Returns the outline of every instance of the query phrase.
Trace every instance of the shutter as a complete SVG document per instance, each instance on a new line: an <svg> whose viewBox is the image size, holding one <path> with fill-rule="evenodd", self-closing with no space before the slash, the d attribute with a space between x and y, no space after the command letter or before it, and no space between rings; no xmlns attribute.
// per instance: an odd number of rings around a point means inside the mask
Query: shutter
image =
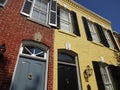
<svg viewBox="0 0 120 90"><path fill-rule="evenodd" d="M75 12L73 11L69 12L71 13L71 19L73 26L73 33L77 35L78 36L80 36L80 33L78 23L77 17Z"/></svg>
<svg viewBox="0 0 120 90"><path fill-rule="evenodd" d="M109 30L106 31L109 33L109 34L111 38L114 45L114 47L116 50L120 50L119 49L113 36L111 31Z"/></svg>
<svg viewBox="0 0 120 90"><path fill-rule="evenodd" d="M60 6L57 6L57 28L60 28Z"/></svg>
<svg viewBox="0 0 120 90"><path fill-rule="evenodd" d="M0 5L4 6L2 5L4 4L6 0L0 0Z"/></svg>
<svg viewBox="0 0 120 90"><path fill-rule="evenodd" d="M108 68L110 73L112 77L112 80L115 90L120 90L120 67L119 66L109 65Z"/></svg>
<svg viewBox="0 0 120 90"><path fill-rule="evenodd" d="M106 37L102 28L99 24L95 23L96 28L97 26L99 36L101 40L100 42L104 45L104 46L109 47L108 41L107 41Z"/></svg>
<svg viewBox="0 0 120 90"><path fill-rule="evenodd" d="M85 17L82 17L83 22L86 34L87 38L87 40L92 41L93 40L91 35L90 31L87 20Z"/></svg>
<svg viewBox="0 0 120 90"><path fill-rule="evenodd" d="M25 0L24 5L23 5L21 13L24 15L29 16L30 14L31 9L33 0Z"/></svg>
<svg viewBox="0 0 120 90"><path fill-rule="evenodd" d="M54 0L50 0L50 6L49 19L49 25L53 26L57 26L57 2Z"/></svg>
<svg viewBox="0 0 120 90"><path fill-rule="evenodd" d="M102 77L100 70L99 63L94 61L92 62L93 64L93 66L95 74L98 87L98 90L105 90L105 88Z"/></svg>

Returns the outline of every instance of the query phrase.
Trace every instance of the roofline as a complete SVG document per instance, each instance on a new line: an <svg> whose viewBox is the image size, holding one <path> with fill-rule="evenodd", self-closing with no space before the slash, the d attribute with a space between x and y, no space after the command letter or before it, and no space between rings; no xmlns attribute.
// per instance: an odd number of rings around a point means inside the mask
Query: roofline
<svg viewBox="0 0 120 90"><path fill-rule="evenodd" d="M104 20L110 23L111 25L111 21L101 16L89 9L76 2L73 0L69 0L74 3L78 6L86 10L87 11L92 13L93 14L94 14Z"/></svg>

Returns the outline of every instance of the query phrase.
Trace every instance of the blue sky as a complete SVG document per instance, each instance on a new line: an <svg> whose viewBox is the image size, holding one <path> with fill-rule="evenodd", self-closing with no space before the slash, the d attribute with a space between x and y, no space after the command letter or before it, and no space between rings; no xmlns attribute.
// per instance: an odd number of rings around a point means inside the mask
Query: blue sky
<svg viewBox="0 0 120 90"><path fill-rule="evenodd" d="M120 0L74 0L79 3L83 6L89 9L94 12L110 21L111 21L112 25L112 27L113 31L117 31L120 35Z"/></svg>

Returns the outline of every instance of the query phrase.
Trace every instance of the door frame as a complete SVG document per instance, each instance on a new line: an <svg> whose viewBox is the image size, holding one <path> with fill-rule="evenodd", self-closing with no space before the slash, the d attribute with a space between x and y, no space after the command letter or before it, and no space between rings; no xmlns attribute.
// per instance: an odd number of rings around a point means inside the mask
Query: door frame
<svg viewBox="0 0 120 90"><path fill-rule="evenodd" d="M78 89L81 90L82 90L82 85L81 81L80 68L79 63L78 54L75 52L71 50L62 49L58 49L57 54L60 53L64 53L74 57L75 63L76 64L74 64L76 68L77 77L78 81L77 79L78 86ZM62 63L67 63L65 64L69 66L70 65L71 67L71 64L64 62ZM60 62L59 60L57 64L60 64L65 65L61 63ZM58 59L57 58L57 60L58 60Z"/></svg>
<svg viewBox="0 0 120 90"><path fill-rule="evenodd" d="M17 68L17 67L19 60L19 59L21 56L26 58L30 58L37 59L39 61L40 60L41 61L45 61L46 62L46 66L45 77L45 83L44 90L47 90L48 74L48 69L49 55L49 50L48 46L45 45L45 44L31 40L23 40L20 46L19 52L17 58L16 63L13 74L10 86L10 90L11 90L15 76ZM45 58L36 57L23 54L22 55L23 45L37 46L37 47L41 48L46 51L46 53Z"/></svg>

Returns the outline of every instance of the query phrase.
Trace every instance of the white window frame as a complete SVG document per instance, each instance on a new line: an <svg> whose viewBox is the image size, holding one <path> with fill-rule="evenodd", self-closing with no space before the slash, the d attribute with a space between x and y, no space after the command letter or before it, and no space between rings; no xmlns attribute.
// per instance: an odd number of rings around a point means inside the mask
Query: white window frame
<svg viewBox="0 0 120 90"><path fill-rule="evenodd" d="M102 77L105 88L105 90L110 90L114 90L112 82L110 76L108 69L108 66L103 64L104 63L101 63L99 64ZM107 88L108 86L108 89Z"/></svg>
<svg viewBox="0 0 120 90"><path fill-rule="evenodd" d="M4 7L8 0L5 0L4 4L1 4L0 2L0 6Z"/></svg>
<svg viewBox="0 0 120 90"><path fill-rule="evenodd" d="M21 14L26 16L27 18L28 19L32 21L43 25L48 27L52 26L57 27L57 5L57 1L55 0L44 0L40 1L40 2L42 6L42 2L47 2L46 5L46 9L41 9L43 8L38 6L38 8L35 4L36 0L24 0L24 2L21 10ZM35 14L33 14L34 10L37 12L37 14L36 12L37 18L36 16L34 17ZM56 7L56 9L54 10L51 9L55 7L54 6ZM55 17L55 19L51 16L54 15ZM43 17L43 18L40 16L41 14ZM44 19L44 20L41 19L45 18ZM56 5L54 5L55 3ZM52 21L53 19L53 23Z"/></svg>
<svg viewBox="0 0 120 90"><path fill-rule="evenodd" d="M48 1L47 10L47 17L45 21L47 22L44 23L42 22L36 19L35 19L32 17L33 9L35 6L35 0L31 1L32 0L24 0L24 2L21 10L21 14L22 14L28 17L28 19L36 22L44 25L48 25L49 21L48 23L49 10L49 4L50 4L49 0L45 0ZM30 2L32 5L31 6L30 13L28 14L23 12L23 11L26 1ZM39 11L42 11L40 8Z"/></svg>
<svg viewBox="0 0 120 90"><path fill-rule="evenodd" d="M108 30L103 29L105 35L107 40L110 47L110 48L114 49L114 45L112 40L108 32L106 31Z"/></svg>
<svg viewBox="0 0 120 90"><path fill-rule="evenodd" d="M60 28L61 30L69 33L73 33L73 25L72 24L70 11L64 8L60 7ZM68 20L67 22L64 18L63 20L64 17L61 16L61 10L63 10L63 12L67 12L68 14ZM61 28L62 24L61 26L61 23L65 24L65 22L67 26L68 24L68 28L67 29L65 28Z"/></svg>
<svg viewBox="0 0 120 90"><path fill-rule="evenodd" d="M87 20L88 26L90 30L91 35L94 42L100 43L100 39L98 35L98 33L96 29L97 29L93 23L91 21Z"/></svg>
<svg viewBox="0 0 120 90"><path fill-rule="evenodd" d="M37 21L37 17L36 19L32 17L34 7L35 8L39 9L35 6L35 0L33 0L32 7L30 13L30 18L40 23L47 24L48 24L48 20L49 12L49 1L47 6L46 17L48 17L44 20L47 22L44 23L38 20ZM40 7L39 11L46 12L44 11L43 11ZM45 0L47 1L49 0ZM44 0L42 0L42 1L43 1Z"/></svg>

